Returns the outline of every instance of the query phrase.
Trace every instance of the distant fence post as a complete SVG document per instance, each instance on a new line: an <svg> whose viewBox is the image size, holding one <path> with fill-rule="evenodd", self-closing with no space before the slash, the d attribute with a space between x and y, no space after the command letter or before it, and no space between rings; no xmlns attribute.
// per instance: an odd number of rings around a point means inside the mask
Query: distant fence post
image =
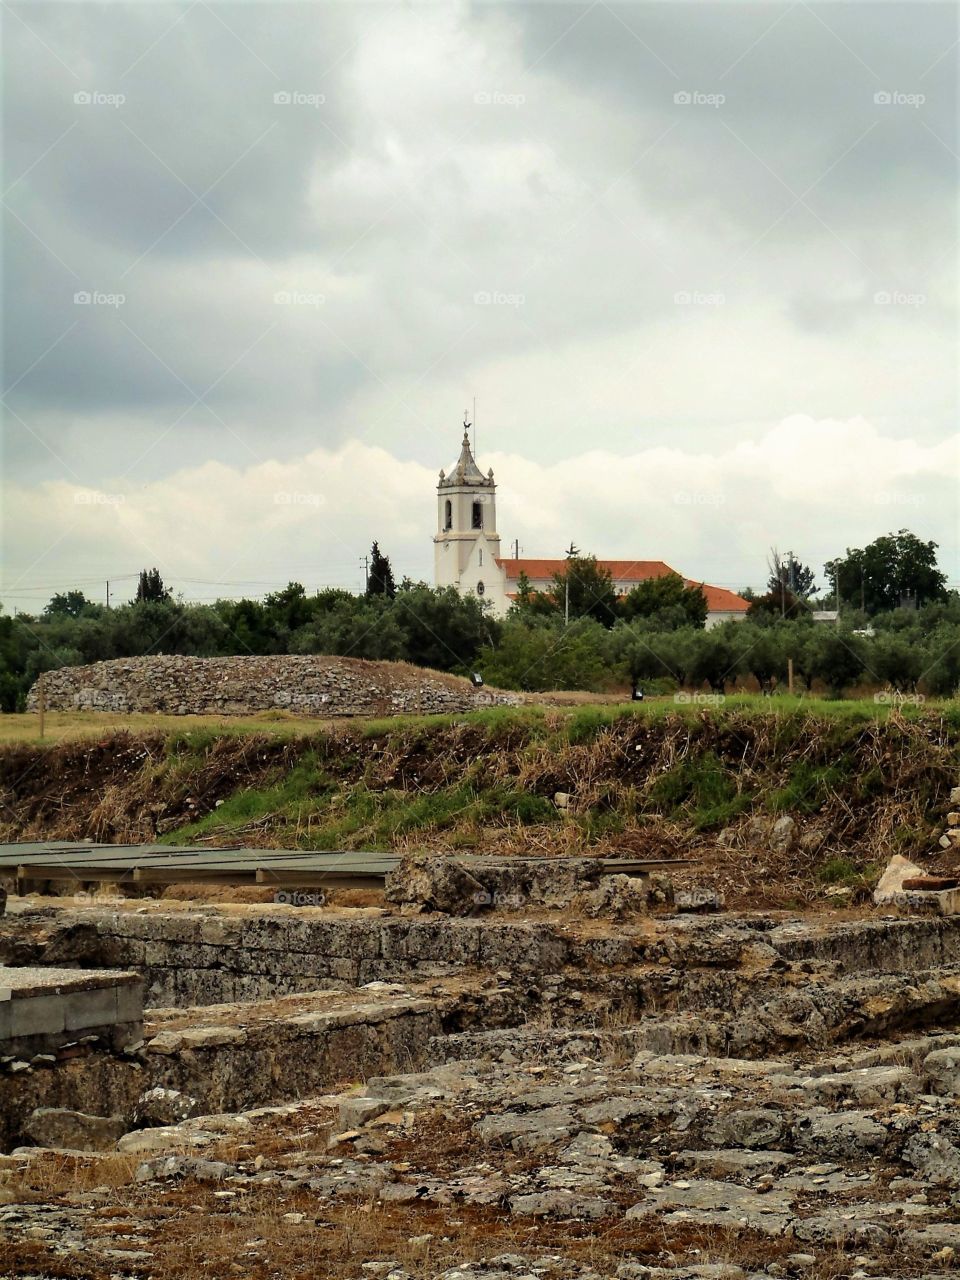
<svg viewBox="0 0 960 1280"><path fill-rule="evenodd" d="M42 740L44 736L45 704L45 691L44 672L40 672L38 680L38 701L39 723L39 736Z"/></svg>
<svg viewBox="0 0 960 1280"><path fill-rule="evenodd" d="M793 657L788 657L788 692L793 695L794 689L794 668Z"/></svg>

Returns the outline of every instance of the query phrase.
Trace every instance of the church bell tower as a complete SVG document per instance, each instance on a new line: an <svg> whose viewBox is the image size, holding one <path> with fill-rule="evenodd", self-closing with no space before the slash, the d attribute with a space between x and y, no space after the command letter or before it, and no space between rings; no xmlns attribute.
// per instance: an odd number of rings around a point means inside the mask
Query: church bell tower
<svg viewBox="0 0 960 1280"><path fill-rule="evenodd" d="M437 489L437 531L434 537L435 553L435 583L439 586L454 586L463 593L472 593L483 599L488 593L488 586L499 579L500 537L496 530L496 487L492 469L484 476L474 459L469 436L470 423L465 416L464 431L459 459L448 475L441 469Z"/></svg>

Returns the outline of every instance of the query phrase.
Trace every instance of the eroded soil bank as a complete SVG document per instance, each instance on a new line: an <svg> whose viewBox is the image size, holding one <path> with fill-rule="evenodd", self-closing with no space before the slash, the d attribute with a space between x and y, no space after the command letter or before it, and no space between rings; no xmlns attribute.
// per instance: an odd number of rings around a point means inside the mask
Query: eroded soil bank
<svg viewBox="0 0 960 1280"><path fill-rule="evenodd" d="M691 853L716 866L729 900L747 902L754 891L784 905L836 882L856 886L894 852L930 859L930 867L953 869L955 853L937 849L947 798L960 762L960 721L932 712L878 719L859 703L829 713L735 707L681 712L590 707L566 712L527 708L494 710L462 717L363 723L298 737L201 729L172 734L115 734L53 746L17 744L0 749L3 839L89 839L103 842L165 840L290 847L543 853Z"/></svg>

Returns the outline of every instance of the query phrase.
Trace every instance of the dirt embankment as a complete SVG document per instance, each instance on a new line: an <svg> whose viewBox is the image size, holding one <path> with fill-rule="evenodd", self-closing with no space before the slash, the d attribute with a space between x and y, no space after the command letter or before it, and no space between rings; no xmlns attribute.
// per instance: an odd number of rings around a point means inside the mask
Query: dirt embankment
<svg viewBox="0 0 960 1280"><path fill-rule="evenodd" d="M948 795L960 769L960 730L938 715L869 722L799 713L776 715L729 710L661 717L504 713L428 725L400 721L387 733L352 726L295 738L196 731L172 735L122 733L48 747L17 745L0 749L0 839L75 839L135 842L158 838L287 847L482 849L489 852L674 851L717 849L757 872L758 864L743 853L763 848L765 873L791 877L819 869L822 880L842 880L898 851L917 857L936 852ZM792 838L776 841L772 824L786 814L796 821ZM556 803L557 792L570 797L565 809Z"/></svg>

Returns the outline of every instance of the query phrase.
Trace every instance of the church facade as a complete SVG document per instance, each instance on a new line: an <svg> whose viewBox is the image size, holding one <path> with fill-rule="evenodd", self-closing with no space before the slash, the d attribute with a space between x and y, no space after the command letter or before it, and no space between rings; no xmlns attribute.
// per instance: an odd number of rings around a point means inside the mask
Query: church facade
<svg viewBox="0 0 960 1280"><path fill-rule="evenodd" d="M492 469L485 475L474 460L466 423L459 457L451 473L440 472L437 490L437 531L434 537L436 586L452 586L464 594L472 594L489 605L495 617L504 617L513 602L522 573L536 592L552 590L554 574L563 572L565 559L503 557L497 524L496 485ZM660 560L601 560L597 562L609 571L618 594L625 594L641 581L677 572ZM690 585L701 585L708 605L707 628L728 620L743 620L750 603L730 590L684 579Z"/></svg>

